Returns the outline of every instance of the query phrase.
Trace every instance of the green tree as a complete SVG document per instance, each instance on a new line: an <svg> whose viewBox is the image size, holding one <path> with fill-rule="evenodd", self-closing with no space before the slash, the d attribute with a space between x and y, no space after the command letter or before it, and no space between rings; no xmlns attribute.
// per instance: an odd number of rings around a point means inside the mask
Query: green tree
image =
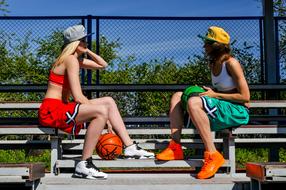
<svg viewBox="0 0 286 190"><path fill-rule="evenodd" d="M2 12L5 17L7 15L4 13L9 13L10 11L6 8L9 6L6 0L0 0L0 12Z"/></svg>
<svg viewBox="0 0 286 190"><path fill-rule="evenodd" d="M62 32L58 29L51 34L51 35L44 38L37 39L36 42L39 46L39 47L37 50L36 57L37 61L41 63L41 64L38 65L38 67L47 71L49 71L56 58L60 55L63 42ZM48 74L46 73L45 73L43 74Z"/></svg>
<svg viewBox="0 0 286 190"><path fill-rule="evenodd" d="M242 48L237 48L234 43L233 45L232 52L235 57L239 60L243 68L245 76L249 84L258 84L262 82L261 77L262 69L260 63L260 58L254 55L250 50L256 47L254 45L250 45L246 42L244 42Z"/></svg>
<svg viewBox="0 0 286 190"><path fill-rule="evenodd" d="M286 78L285 79L286 74L286 34L286 23L284 20L280 20L278 25L279 37L279 56L280 70L281 82L285 84ZM275 15L280 16L285 16L286 14L286 4L285 0L277 0L275 1L274 2L274 9Z"/></svg>
<svg viewBox="0 0 286 190"><path fill-rule="evenodd" d="M274 0L273 2L273 6L274 12L276 16L285 16L286 11L285 4L286 6L286 1L284 0Z"/></svg>

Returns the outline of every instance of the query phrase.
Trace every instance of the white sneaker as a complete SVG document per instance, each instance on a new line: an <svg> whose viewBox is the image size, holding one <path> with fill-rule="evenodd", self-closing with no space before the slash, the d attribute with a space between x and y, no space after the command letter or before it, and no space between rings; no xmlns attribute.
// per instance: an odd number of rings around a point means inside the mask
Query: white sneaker
<svg viewBox="0 0 286 190"><path fill-rule="evenodd" d="M80 161L76 166L74 175L77 177L91 179L107 179L107 175L108 176L106 173L102 172L93 164L92 159L91 157L84 161Z"/></svg>
<svg viewBox="0 0 286 190"><path fill-rule="evenodd" d="M155 157L154 153L150 152L147 151L138 146L138 145L135 141L134 144L129 146L124 149L124 156L128 158L142 159L147 158L153 158Z"/></svg>

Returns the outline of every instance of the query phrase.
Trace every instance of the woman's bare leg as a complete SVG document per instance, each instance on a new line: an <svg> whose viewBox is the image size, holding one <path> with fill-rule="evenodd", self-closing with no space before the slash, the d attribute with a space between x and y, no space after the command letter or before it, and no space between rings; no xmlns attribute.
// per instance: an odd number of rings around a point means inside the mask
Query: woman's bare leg
<svg viewBox="0 0 286 190"><path fill-rule="evenodd" d="M94 106L86 104L82 104L79 108L79 113L76 118L77 123L78 122L82 122L86 121L91 120L85 136L85 140L84 142L82 156L82 160L86 160L88 158L92 156L94 150L100 136L106 124L107 120L107 109L103 106L99 106L95 109Z"/></svg>
<svg viewBox="0 0 286 190"><path fill-rule="evenodd" d="M137 146L137 144L133 144L133 143L129 136L122 118L120 114L117 106L114 100L110 97L105 97L101 98L90 100L91 104L88 104L94 107L97 107L103 105L107 108L107 121L109 121L113 128L117 133L120 137L125 145L127 146L124 150L124 155L128 157L141 158L152 158L154 157L154 153L149 152Z"/></svg>
<svg viewBox="0 0 286 190"><path fill-rule="evenodd" d="M91 104L96 107L96 106L101 105L106 105L108 112L108 119L114 130L115 130L122 140L124 144L124 145L129 146L133 144L133 143L126 129L125 125L118 109L117 105L113 99L114 98L108 97L101 97L103 98L99 98L90 100Z"/></svg>
<svg viewBox="0 0 286 190"><path fill-rule="evenodd" d="M184 115L181 103L181 100L182 92L177 92L172 96L170 104L170 111L169 116L170 120L171 136L174 141L178 143L180 143L181 137L182 128L184 124Z"/></svg>
<svg viewBox="0 0 286 190"><path fill-rule="evenodd" d="M204 144L207 151L212 152L216 151L216 150L211 132L210 123L208 118L207 115L203 109L202 101L200 97L193 97L188 100L188 111L193 123L196 127L202 139Z"/></svg>
<svg viewBox="0 0 286 190"><path fill-rule="evenodd" d="M168 147L158 154L156 155L156 159L161 160L167 161L168 160L182 160L184 159L184 155L181 144L180 143L182 127L183 127L183 111L181 103L181 98L182 92L175 92L171 98L170 107L169 117L170 119L171 137L172 139L169 143Z"/></svg>
<svg viewBox="0 0 286 190"><path fill-rule="evenodd" d="M91 121L87 130L85 137L84 145L83 146L82 159L85 160L90 157L91 157L93 153L99 138L105 125L106 121L107 120L100 118L98 118Z"/></svg>

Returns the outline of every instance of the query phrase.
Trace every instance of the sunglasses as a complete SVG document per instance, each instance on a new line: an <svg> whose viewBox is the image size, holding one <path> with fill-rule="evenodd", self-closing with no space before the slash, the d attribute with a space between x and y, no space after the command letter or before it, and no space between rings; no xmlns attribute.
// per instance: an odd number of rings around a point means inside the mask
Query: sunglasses
<svg viewBox="0 0 286 190"><path fill-rule="evenodd" d="M210 45L214 44L215 42L216 41L208 40L204 40L204 43Z"/></svg>
<svg viewBox="0 0 286 190"><path fill-rule="evenodd" d="M86 38L82 38L81 40L80 38L80 42L87 43L87 42Z"/></svg>

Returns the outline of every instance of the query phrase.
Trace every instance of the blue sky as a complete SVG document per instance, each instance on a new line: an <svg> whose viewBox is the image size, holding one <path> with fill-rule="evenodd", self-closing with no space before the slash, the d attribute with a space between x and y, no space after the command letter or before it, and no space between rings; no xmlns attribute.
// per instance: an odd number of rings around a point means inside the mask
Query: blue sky
<svg viewBox="0 0 286 190"><path fill-rule="evenodd" d="M85 15L104 16L184 16L236 16L262 16L261 0L6 0L9 5L8 9L10 11L7 16L81 16Z"/></svg>

